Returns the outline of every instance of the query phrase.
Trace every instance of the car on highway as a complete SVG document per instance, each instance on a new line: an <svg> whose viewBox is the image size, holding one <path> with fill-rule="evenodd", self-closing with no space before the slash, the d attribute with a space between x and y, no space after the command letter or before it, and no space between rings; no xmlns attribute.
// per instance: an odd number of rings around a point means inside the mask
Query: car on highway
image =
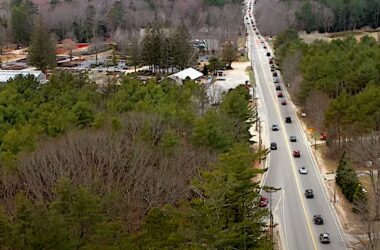
<svg viewBox="0 0 380 250"><path fill-rule="evenodd" d="M306 189L305 192L305 197L308 198L314 198L314 194L312 189Z"/></svg>
<svg viewBox="0 0 380 250"><path fill-rule="evenodd" d="M266 56L269 57L271 56L270 52L267 52Z"/></svg>
<svg viewBox="0 0 380 250"><path fill-rule="evenodd" d="M277 124L273 124L272 127L272 131L279 131L279 126Z"/></svg>
<svg viewBox="0 0 380 250"><path fill-rule="evenodd" d="M296 136L290 136L289 140L290 138L290 142L296 142L297 141Z"/></svg>
<svg viewBox="0 0 380 250"><path fill-rule="evenodd" d="M288 123L292 123L291 117L285 117L285 122Z"/></svg>
<svg viewBox="0 0 380 250"><path fill-rule="evenodd" d="M322 215L314 215L313 219L314 223L314 224L319 225L323 225L324 223Z"/></svg>
<svg viewBox="0 0 380 250"><path fill-rule="evenodd" d="M330 238L328 233L321 233L319 236L320 242L323 244L329 244L330 242Z"/></svg>
<svg viewBox="0 0 380 250"><path fill-rule="evenodd" d="M298 158L300 157L300 151L298 150L294 150L293 153L293 157Z"/></svg>
<svg viewBox="0 0 380 250"><path fill-rule="evenodd" d="M276 142L272 142L270 146L271 150L277 150L277 143Z"/></svg>
<svg viewBox="0 0 380 250"><path fill-rule="evenodd" d="M283 96L283 93L281 92L280 92L276 95L280 98L284 97Z"/></svg>
<svg viewBox="0 0 380 250"><path fill-rule="evenodd" d="M279 90L277 91L281 90L281 86L280 85L276 85L276 90Z"/></svg>
<svg viewBox="0 0 380 250"><path fill-rule="evenodd" d="M299 173L302 174L307 174L308 172L306 167L304 166L303 166L299 168Z"/></svg>
<svg viewBox="0 0 380 250"><path fill-rule="evenodd" d="M285 105L283 106L287 105L287 103L285 100L281 102L281 105Z"/></svg>
<svg viewBox="0 0 380 250"><path fill-rule="evenodd" d="M268 203L268 198L267 198L263 196L261 196L259 202L259 207L267 207Z"/></svg>

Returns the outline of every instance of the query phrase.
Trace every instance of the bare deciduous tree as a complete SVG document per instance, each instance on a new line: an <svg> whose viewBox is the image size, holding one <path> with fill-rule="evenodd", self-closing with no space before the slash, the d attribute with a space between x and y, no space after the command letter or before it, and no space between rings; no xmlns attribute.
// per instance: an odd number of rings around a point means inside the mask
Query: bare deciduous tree
<svg viewBox="0 0 380 250"><path fill-rule="evenodd" d="M364 248L367 249L376 250L380 245L380 133L373 133L360 139L362 140L351 143L348 150L351 161L357 165L360 168L367 167L362 173L367 175L369 177L371 186L371 192L368 193L367 201L362 201L356 204L356 210L360 213L363 223L363 230L364 234L359 237L359 241Z"/></svg>
<svg viewBox="0 0 380 250"><path fill-rule="evenodd" d="M20 160L17 177L10 177L3 172L0 181L1 203L11 206L14 195L22 191L35 201L53 200L53 190L58 179L62 177L67 177L76 185L86 187L102 196L112 197L108 211L111 216L117 216L127 221L131 230L138 228L141 218L152 207L157 207L167 204L174 204L182 199L191 197L190 186L190 181L216 157L209 153L195 148L187 143L181 131L176 131L179 142L176 146L167 146L166 138L169 130L168 124L163 119L156 116L136 113L123 117L121 129L115 132L108 128L92 131L77 131L59 138L49 140L43 143L41 147L33 153L26 155Z"/></svg>
<svg viewBox="0 0 380 250"><path fill-rule="evenodd" d="M76 47L76 43L72 40L70 39L66 39L62 41L63 48L67 51L69 52L70 61L72 60L73 52L73 51Z"/></svg>

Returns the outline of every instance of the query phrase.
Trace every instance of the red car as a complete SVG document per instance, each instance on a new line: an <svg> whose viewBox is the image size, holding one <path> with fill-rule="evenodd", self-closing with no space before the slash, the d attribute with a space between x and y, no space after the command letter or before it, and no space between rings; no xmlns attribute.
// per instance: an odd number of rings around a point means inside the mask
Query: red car
<svg viewBox="0 0 380 250"><path fill-rule="evenodd" d="M284 97L283 96L283 93L281 92L280 92L276 95L280 98Z"/></svg>
<svg viewBox="0 0 380 250"><path fill-rule="evenodd" d="M268 199L265 197L261 196L260 199L259 203L259 207L267 207L268 205Z"/></svg>
<svg viewBox="0 0 380 250"><path fill-rule="evenodd" d="M323 133L320 133L320 140L326 141L327 139L327 134Z"/></svg>
<svg viewBox="0 0 380 250"><path fill-rule="evenodd" d="M298 158L300 157L300 151L298 150L294 150L293 153L293 157Z"/></svg>

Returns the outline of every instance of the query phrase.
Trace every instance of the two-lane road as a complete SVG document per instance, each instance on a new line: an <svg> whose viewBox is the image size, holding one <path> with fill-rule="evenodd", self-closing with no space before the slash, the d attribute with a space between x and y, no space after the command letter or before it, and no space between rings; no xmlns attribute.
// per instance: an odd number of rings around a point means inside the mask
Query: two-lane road
<svg viewBox="0 0 380 250"><path fill-rule="evenodd" d="M324 249L346 249L340 227L325 191L321 175L311 150L311 146L299 122L288 95L283 84L274 84L267 53L271 50L264 49L264 45L269 46L253 29L252 24L256 21L248 14L244 19L247 24L249 53L255 72L256 82L259 87L257 92L259 98L265 107L266 114L260 114L269 133L268 143L273 142L277 143L279 149L271 151L269 159L269 168L264 185L282 189L272 195L272 208L276 221L280 225L282 246L287 249L293 250ZM319 233L329 232L331 243L322 245L319 240ZM316 214L322 214L325 223L321 225L315 225L312 217ZM306 199L303 192L307 189L314 189L314 199ZM293 150L300 150L301 158L294 158L292 154ZM299 174L299 169L303 165L309 172L305 175ZM280 131L271 131L272 124L277 124ZM298 142L290 142L289 136L296 136ZM285 123L285 117L291 117L292 123ZM276 96L280 91L284 94L283 99ZM284 99L289 105L280 105ZM276 90L277 85L281 85L281 91ZM269 198L270 194L263 194ZM253 11L254 6L250 7Z"/></svg>

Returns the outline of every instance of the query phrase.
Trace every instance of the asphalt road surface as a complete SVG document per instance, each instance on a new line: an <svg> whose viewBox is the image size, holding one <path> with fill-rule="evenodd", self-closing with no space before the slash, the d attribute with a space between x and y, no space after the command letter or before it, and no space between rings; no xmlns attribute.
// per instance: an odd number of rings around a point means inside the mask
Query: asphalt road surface
<svg viewBox="0 0 380 250"><path fill-rule="evenodd" d="M282 189L270 195L264 191L262 195L270 198L270 206L281 233L281 244L284 249L295 250L322 249L347 249L343 237L342 231L329 197L327 196L324 181L311 150L311 146L300 124L283 83L274 84L269 62L273 54L266 41L252 29L255 22L253 14L246 13L244 19L248 33L248 45L250 57L255 73L257 86L256 90L257 96L264 107L264 114L260 114L268 136L264 142L268 147L271 142L277 142L278 149L271 151L268 160L269 169L265 176L264 185ZM319 233L329 233L331 242L327 245L319 242ZM321 214L324 219L324 225L315 225L312 218L316 214ZM304 193L306 189L313 189L315 198L306 199ZM305 166L309 172L304 175L299 174L300 166ZM293 150L300 150L300 159L292 156ZM277 124L280 131L271 131L272 124ZM290 142L289 136L296 136L297 142ZM285 123L285 117L291 117L292 123ZM253 1L248 4L254 12ZM281 91L276 90L277 85L281 86ZM279 92L283 94L282 98L277 97ZM286 101L288 105L282 105L281 101ZM271 55L267 56L268 51Z"/></svg>

